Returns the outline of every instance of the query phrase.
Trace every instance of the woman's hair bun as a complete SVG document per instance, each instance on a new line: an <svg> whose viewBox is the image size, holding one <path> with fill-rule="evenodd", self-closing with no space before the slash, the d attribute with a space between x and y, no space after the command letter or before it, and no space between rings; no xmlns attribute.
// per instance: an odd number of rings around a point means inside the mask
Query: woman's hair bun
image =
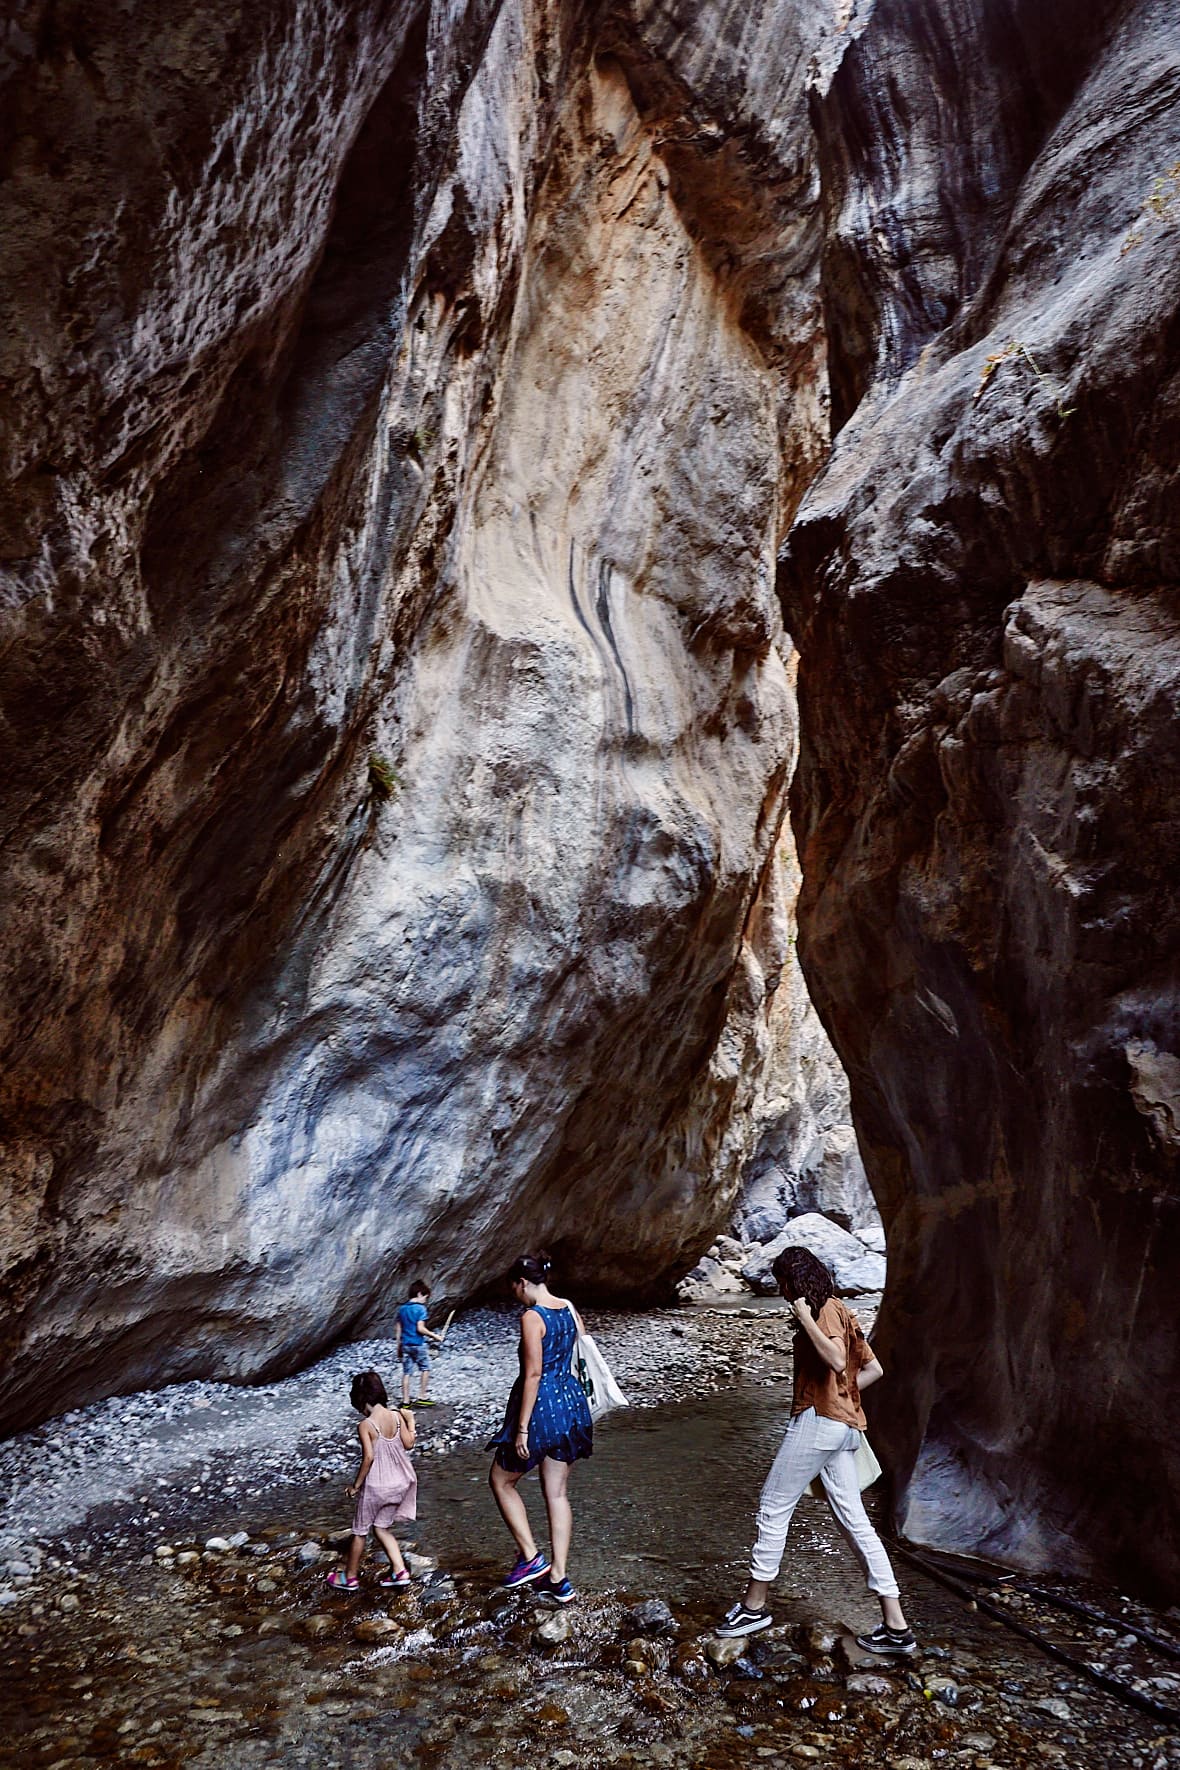
<svg viewBox="0 0 1180 1770"><path fill-rule="evenodd" d="M519 1257L510 1268L507 1277L510 1285L523 1280L533 1284L541 1284L553 1267L549 1256L544 1251Z"/></svg>

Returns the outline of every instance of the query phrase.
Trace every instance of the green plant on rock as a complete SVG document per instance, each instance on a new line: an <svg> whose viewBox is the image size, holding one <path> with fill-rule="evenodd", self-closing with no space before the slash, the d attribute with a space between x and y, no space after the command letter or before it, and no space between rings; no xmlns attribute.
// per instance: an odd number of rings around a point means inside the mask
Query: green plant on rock
<svg viewBox="0 0 1180 1770"><path fill-rule="evenodd" d="M1120 256L1124 255L1146 238L1145 229L1153 225L1165 225L1180 218L1180 160L1165 172L1155 177L1150 190L1140 206L1139 215L1123 241Z"/></svg>
<svg viewBox="0 0 1180 1770"><path fill-rule="evenodd" d="M997 350L990 353L985 360L973 401L979 400L997 370L1007 361L1013 361L1032 372L1039 382L1053 394L1058 416L1065 420L1075 409L1064 405L1063 395L1056 387L1051 377L1039 367L1028 346L1022 341L1010 338Z"/></svg>
<svg viewBox="0 0 1180 1770"><path fill-rule="evenodd" d="M386 757L374 751L369 757L367 777L368 783L368 797L377 804L384 804L391 800L396 792L400 791L402 784L396 771Z"/></svg>

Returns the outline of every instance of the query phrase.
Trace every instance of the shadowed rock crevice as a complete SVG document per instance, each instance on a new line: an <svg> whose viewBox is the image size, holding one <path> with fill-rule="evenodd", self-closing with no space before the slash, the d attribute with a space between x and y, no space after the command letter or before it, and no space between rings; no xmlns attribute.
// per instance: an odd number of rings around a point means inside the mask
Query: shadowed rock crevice
<svg viewBox="0 0 1180 1770"><path fill-rule="evenodd" d="M974 0L948 7L939 0L878 0L830 76L812 94L812 116L823 174L824 232L823 300L834 434L879 379L893 383L984 288L995 263L1020 185L1090 69L1094 48L1108 35L1122 7L1118 0L1082 8L1054 3L1033 9L1015 0Z"/></svg>

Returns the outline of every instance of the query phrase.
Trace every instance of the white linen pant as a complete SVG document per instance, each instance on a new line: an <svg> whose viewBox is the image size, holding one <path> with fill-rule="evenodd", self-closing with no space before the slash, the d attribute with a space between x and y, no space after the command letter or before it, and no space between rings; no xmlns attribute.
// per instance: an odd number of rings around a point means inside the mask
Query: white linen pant
<svg viewBox="0 0 1180 1770"><path fill-rule="evenodd" d="M861 1434L855 1429L816 1414L811 1407L793 1418L762 1490L757 1521L758 1535L751 1562L751 1578L770 1583L778 1576L791 1518L802 1495L816 1475L821 1479L829 1505L842 1532L863 1568L869 1590L883 1597L898 1597L899 1587L881 1540L867 1517L857 1480L855 1457Z"/></svg>

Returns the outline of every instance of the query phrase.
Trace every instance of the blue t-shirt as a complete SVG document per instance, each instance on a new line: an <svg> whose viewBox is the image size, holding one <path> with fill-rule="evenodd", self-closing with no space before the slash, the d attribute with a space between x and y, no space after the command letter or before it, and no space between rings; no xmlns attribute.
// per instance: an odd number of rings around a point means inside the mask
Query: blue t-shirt
<svg viewBox="0 0 1180 1770"><path fill-rule="evenodd" d="M418 1302L408 1302L398 1307L397 1315L401 1330L402 1346L419 1346L425 1344L420 1330L420 1324L426 1320L428 1311L426 1306Z"/></svg>

